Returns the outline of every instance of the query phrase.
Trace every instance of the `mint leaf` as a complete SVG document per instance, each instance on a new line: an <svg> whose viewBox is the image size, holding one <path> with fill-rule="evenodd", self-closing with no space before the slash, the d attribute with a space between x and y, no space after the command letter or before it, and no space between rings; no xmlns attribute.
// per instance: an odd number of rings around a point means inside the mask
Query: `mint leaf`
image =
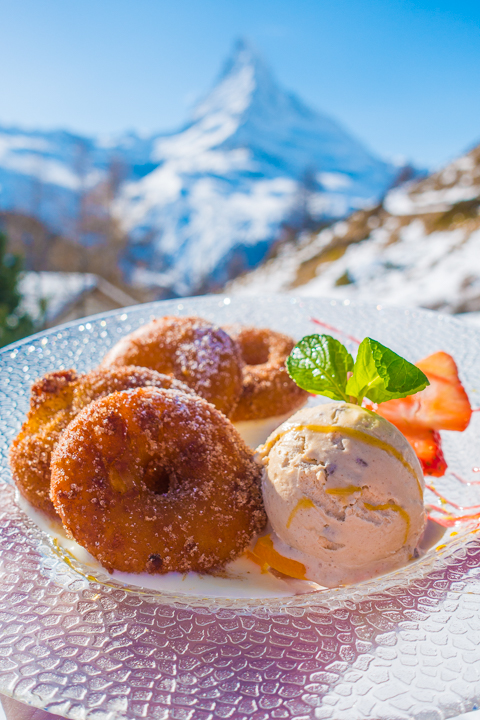
<svg viewBox="0 0 480 720"><path fill-rule="evenodd" d="M353 370L353 359L342 343L328 335L311 335L303 338L295 347L287 359L286 366L290 377L303 389L311 393L324 395L333 399L348 401L348 396L345 389L347 384L347 373Z"/></svg>
<svg viewBox="0 0 480 720"><path fill-rule="evenodd" d="M365 338L360 344L352 375L348 381L346 388L346 393L357 398L358 403L361 404L364 396L377 404L392 399L402 398L416 393L424 389L430 382L421 370L378 342L370 338Z"/></svg>

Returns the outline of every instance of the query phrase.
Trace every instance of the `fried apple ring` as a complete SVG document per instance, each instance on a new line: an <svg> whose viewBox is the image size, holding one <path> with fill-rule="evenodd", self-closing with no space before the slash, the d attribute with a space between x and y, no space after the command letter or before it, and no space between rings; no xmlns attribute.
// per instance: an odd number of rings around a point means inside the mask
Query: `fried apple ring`
<svg viewBox="0 0 480 720"><path fill-rule="evenodd" d="M175 388L191 394L191 389L172 378L142 367L127 367L98 369L84 375L79 375L72 369L50 373L35 382L31 391L30 408L25 422L11 446L9 459L14 481L20 493L34 506L52 517L56 517L56 513L50 498L50 466L51 454L62 432L81 409L94 400L116 391L152 385L161 388Z"/></svg>
<svg viewBox="0 0 480 720"><path fill-rule="evenodd" d="M193 388L196 393L210 402L227 416L231 414L240 396L242 388L241 357L237 345L223 330L201 318L167 316L153 321L121 339L106 355L101 366L119 366L129 364L145 366L175 377Z"/></svg>
<svg viewBox="0 0 480 720"><path fill-rule="evenodd" d="M308 393L297 386L288 375L285 365L286 360L296 342L290 337L272 330L247 326L233 325L224 328L239 346L244 364L243 371L243 385L241 397L231 416L232 422L256 420L284 415L297 409L307 401Z"/></svg>
<svg viewBox="0 0 480 720"><path fill-rule="evenodd" d="M220 567L243 551L253 537L266 523L260 488L261 468L234 428L224 415L200 397L171 390L161 390L150 387L112 394L92 403L77 416L62 435L53 453L51 490L52 500L67 532L109 570L157 573L197 571L204 572Z"/></svg>

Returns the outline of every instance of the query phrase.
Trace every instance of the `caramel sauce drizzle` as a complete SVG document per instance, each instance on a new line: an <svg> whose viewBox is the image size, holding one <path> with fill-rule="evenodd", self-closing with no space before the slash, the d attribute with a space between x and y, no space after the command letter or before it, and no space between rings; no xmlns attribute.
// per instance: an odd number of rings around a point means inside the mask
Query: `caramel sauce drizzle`
<svg viewBox="0 0 480 720"><path fill-rule="evenodd" d="M410 528L410 518L407 512L400 506L395 503L391 502L379 505L373 505L364 501L364 506L367 510L374 511L384 511L391 510L395 512L399 513L400 517L404 520L406 526L404 540L404 545L407 541Z"/></svg>
<svg viewBox="0 0 480 720"><path fill-rule="evenodd" d="M365 508L370 511L386 511L390 510L399 514L404 521L406 526L404 540L404 545L407 541L410 528L410 517L404 508L393 502L377 505L372 504L364 501L363 503ZM289 528L294 518L299 511L304 508L316 507L315 503L307 497L304 497L299 500L294 508L291 512L285 527ZM332 495L346 496L358 492L362 492L362 487L348 486L343 488L328 488L325 492Z"/></svg>
<svg viewBox="0 0 480 720"><path fill-rule="evenodd" d="M289 528L295 516L299 510L305 508L316 507L313 501L308 498L304 497L299 500L294 508L291 512L289 516L288 520L286 524L286 528Z"/></svg>
<svg viewBox="0 0 480 720"><path fill-rule="evenodd" d="M361 492L363 487L353 486L345 486L347 487L329 488L325 489L326 494L332 495L345 496L350 495L356 492Z"/></svg>

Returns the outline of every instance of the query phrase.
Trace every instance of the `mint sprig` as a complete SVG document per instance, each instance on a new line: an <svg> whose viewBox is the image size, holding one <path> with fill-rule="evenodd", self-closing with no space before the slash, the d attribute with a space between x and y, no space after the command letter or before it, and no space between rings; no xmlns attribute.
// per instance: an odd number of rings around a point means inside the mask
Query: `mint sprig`
<svg viewBox="0 0 480 720"><path fill-rule="evenodd" d="M424 389L430 382L420 369L377 341L366 337L360 345L355 363L344 345L330 335L312 335L303 338L292 351L286 363L289 375L300 387L312 393L324 395L333 399L355 402L361 405L365 397L375 403L379 403L412 395Z"/></svg>
<svg viewBox="0 0 480 720"><path fill-rule="evenodd" d="M352 375L347 384L347 393L357 398L359 405L365 396L375 403L379 403L412 395L424 389L429 383L428 379L420 369L377 341L370 338L365 338L359 347Z"/></svg>
<svg viewBox="0 0 480 720"><path fill-rule="evenodd" d="M303 338L292 351L287 360L287 370L291 378L302 388L312 393L324 395L333 399L348 401L348 396L346 390L348 375L353 369L353 358L342 343L328 335L311 335Z"/></svg>

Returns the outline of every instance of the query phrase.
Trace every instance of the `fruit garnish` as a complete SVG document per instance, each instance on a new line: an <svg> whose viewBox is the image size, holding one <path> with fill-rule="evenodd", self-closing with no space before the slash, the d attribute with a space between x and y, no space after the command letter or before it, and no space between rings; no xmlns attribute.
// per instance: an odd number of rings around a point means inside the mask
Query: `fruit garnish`
<svg viewBox="0 0 480 720"><path fill-rule="evenodd" d="M305 337L295 346L287 360L287 369L290 376L300 387L312 393L325 395L335 400L357 403L361 405L364 398L379 403L412 395L426 388L429 384L428 378L420 369L377 341L366 337L360 344L355 362L343 344L330 335L311 335Z"/></svg>
<svg viewBox="0 0 480 720"><path fill-rule="evenodd" d="M440 434L435 430L424 428L419 428L410 434L401 430L412 447L419 460L424 474L431 476L440 477L444 475L448 467L442 450Z"/></svg>
<svg viewBox="0 0 480 720"><path fill-rule="evenodd" d="M428 378L430 382L430 386L414 397L410 397L400 400L393 400L378 405L377 412L396 425L399 429L408 433L410 428L424 428L463 431L469 424L472 412L470 402L458 376L458 369L452 357L444 352L438 352L420 361L418 365Z"/></svg>
<svg viewBox="0 0 480 720"><path fill-rule="evenodd" d="M270 535L266 535L259 538L256 543L252 554L256 556L259 560L258 564L262 567L265 564L277 571L294 578L299 579L305 579L306 568L303 564L290 558L284 556L277 552L273 546L273 542Z"/></svg>
<svg viewBox="0 0 480 720"><path fill-rule="evenodd" d="M446 472L447 467L441 446L441 441L438 429L464 431L469 424L472 412L470 402L458 374L458 370L454 359L447 353L439 351L418 362L417 366L425 373L429 380L430 385L413 397L391 400L378 405L375 411L394 424L407 438L417 454L425 474L440 477Z"/></svg>

